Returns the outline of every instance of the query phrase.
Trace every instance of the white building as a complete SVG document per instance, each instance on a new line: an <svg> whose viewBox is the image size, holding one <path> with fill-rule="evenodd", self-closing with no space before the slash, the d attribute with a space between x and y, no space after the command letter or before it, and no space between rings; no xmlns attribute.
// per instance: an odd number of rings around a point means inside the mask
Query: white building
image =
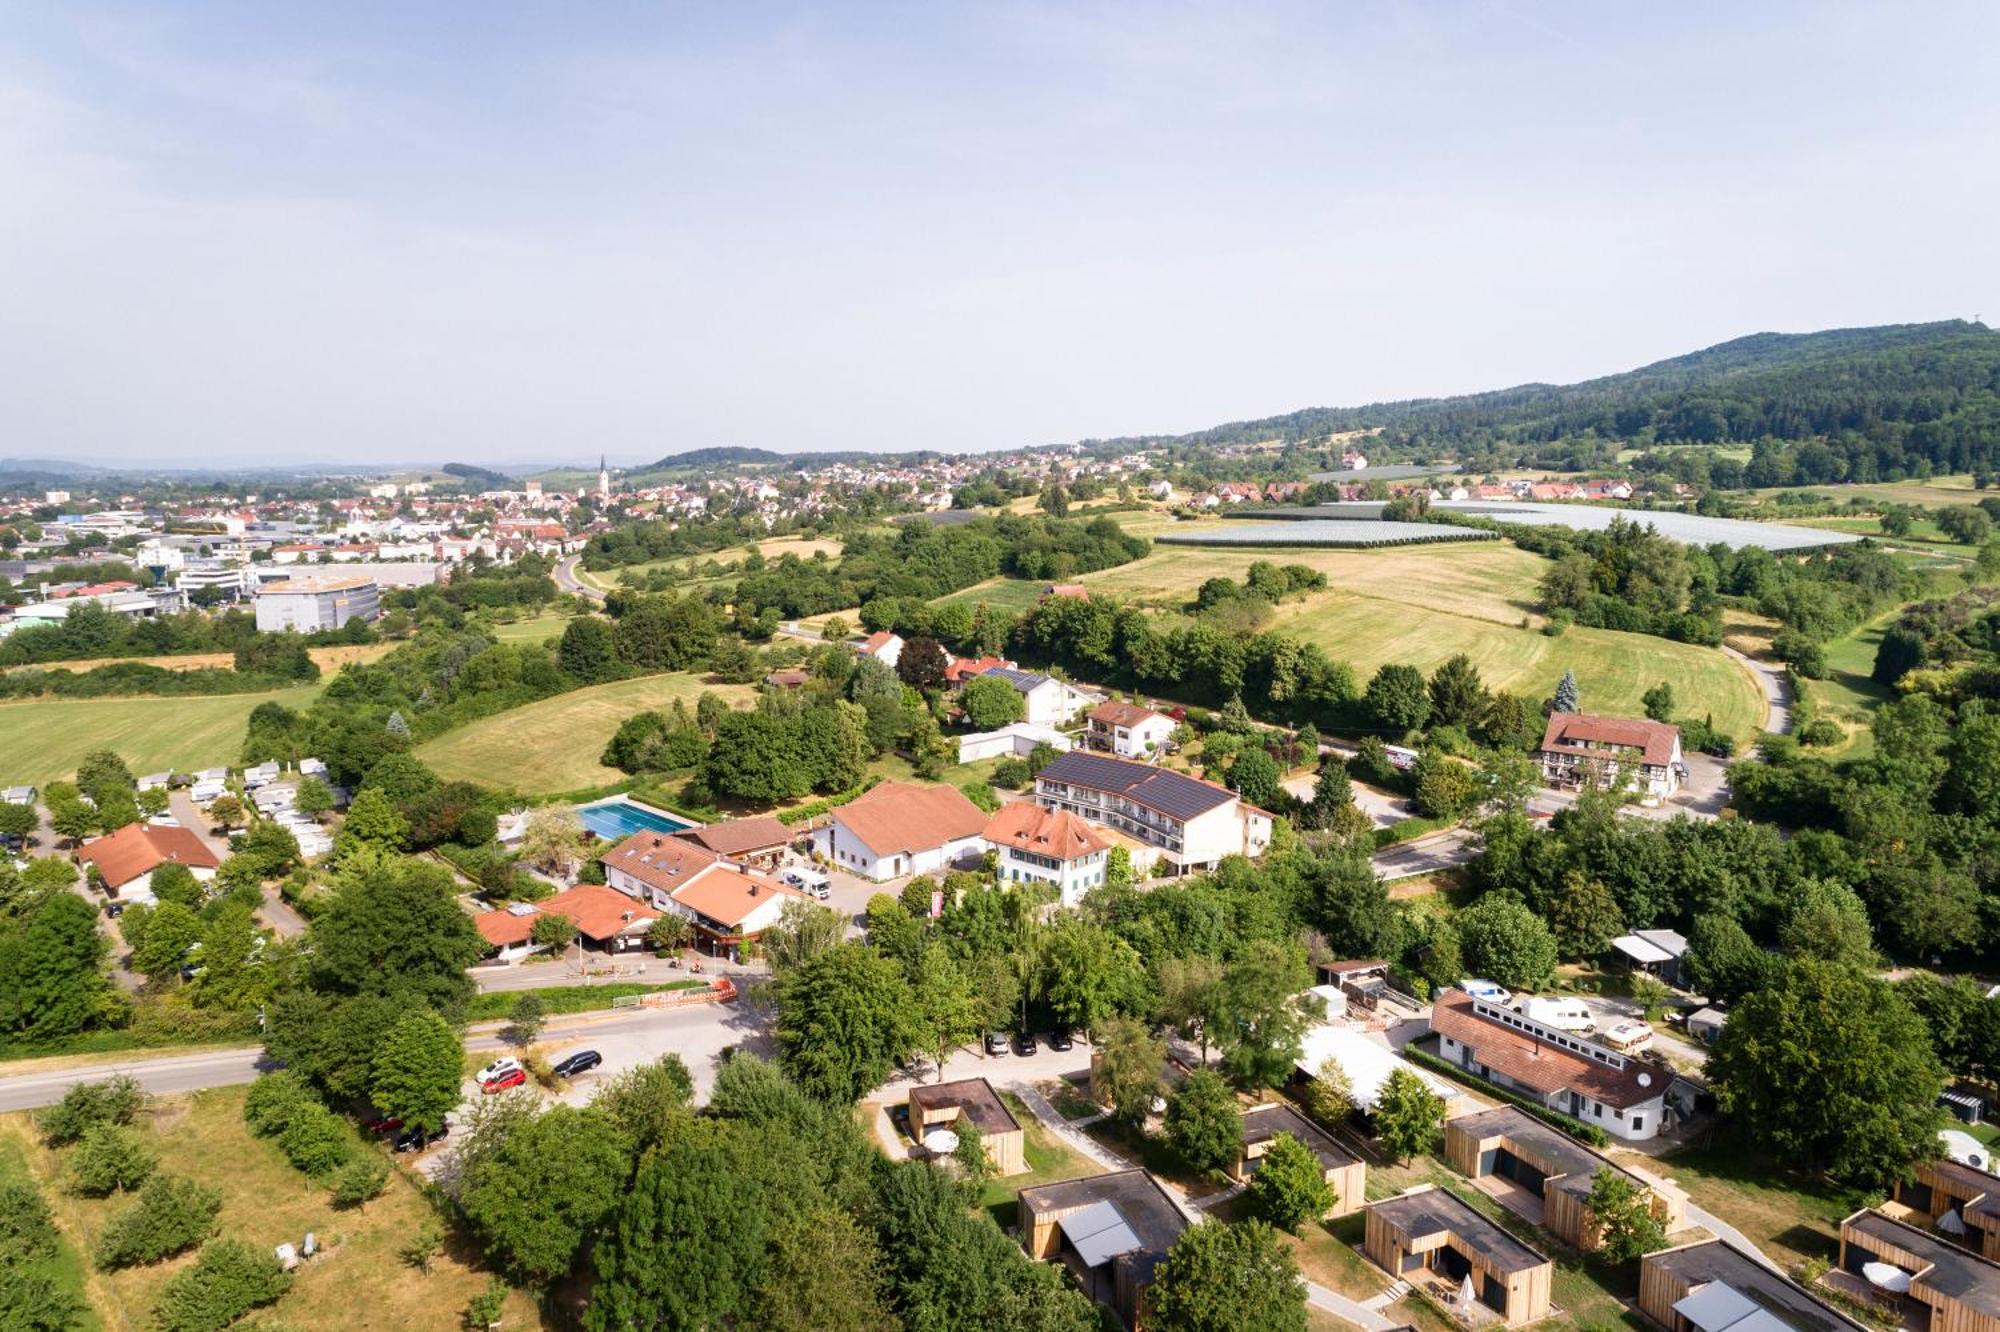
<svg viewBox="0 0 2000 1332"><path fill-rule="evenodd" d="M370 577L339 577L331 578L292 578L260 585L255 594L255 612L258 631L310 633L341 628L356 618L370 623L381 615L377 583Z"/></svg>
<svg viewBox="0 0 2000 1332"><path fill-rule="evenodd" d="M1591 785L1603 790L1622 785L1651 801L1669 798L1677 791L1686 773L1678 727L1654 721L1557 712L1550 715L1539 754L1547 783L1562 789Z"/></svg>
<svg viewBox="0 0 2000 1332"><path fill-rule="evenodd" d="M897 666L905 641L898 635L890 631L878 631L867 638L855 649L863 656L871 657L892 667Z"/></svg>
<svg viewBox="0 0 2000 1332"><path fill-rule="evenodd" d="M933 873L983 853L986 816L955 787L884 781L845 806L832 810L827 823L811 834L815 853L846 871L877 882L908 875Z"/></svg>
<svg viewBox="0 0 2000 1332"><path fill-rule="evenodd" d="M965 764L995 757L1028 757L1038 744L1046 744L1060 753L1066 753L1074 747L1068 736L1055 729L1026 722L1018 722L987 732L971 733L959 737L958 763Z"/></svg>
<svg viewBox="0 0 2000 1332"><path fill-rule="evenodd" d="M1035 882L1055 888L1062 906L1076 907L1087 893L1103 884L1112 838L1077 816L1022 802L1005 806L989 819L982 835L997 853L997 878L1003 883Z"/></svg>
<svg viewBox="0 0 2000 1332"><path fill-rule="evenodd" d="M1148 759L1164 752L1177 723L1171 717L1134 704L1108 700L1088 713L1085 739L1087 748L1111 752L1125 758Z"/></svg>
<svg viewBox="0 0 2000 1332"><path fill-rule="evenodd" d="M1456 1086L1402 1058L1378 1039L1357 1028L1325 1023L1309 1028L1301 1040L1301 1051L1295 1066L1299 1073L1317 1078L1323 1066L1330 1062L1341 1069L1347 1078L1355 1106L1364 1113L1372 1112L1384 1084L1396 1070L1409 1072L1450 1107L1464 1096Z"/></svg>
<svg viewBox="0 0 2000 1332"><path fill-rule="evenodd" d="M1096 701L1096 697L1053 677L1034 672L996 666L977 678L997 678L1005 681L1022 696L1025 710L1024 720L1035 725L1058 727L1069 724L1079 713Z"/></svg>
<svg viewBox="0 0 2000 1332"><path fill-rule="evenodd" d="M1160 859L1182 872L1211 869L1228 855L1260 856L1271 841L1271 814L1248 804L1224 787L1151 765L1077 751L1062 756L1036 775L1035 801L1047 808L1064 810L1109 827L1159 850Z"/></svg>

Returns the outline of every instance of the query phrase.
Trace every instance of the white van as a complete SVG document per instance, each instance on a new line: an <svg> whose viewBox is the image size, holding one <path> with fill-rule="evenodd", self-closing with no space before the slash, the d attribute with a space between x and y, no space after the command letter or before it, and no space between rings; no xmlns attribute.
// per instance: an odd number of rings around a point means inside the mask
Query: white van
<svg viewBox="0 0 2000 1332"><path fill-rule="evenodd" d="M785 871L781 877L781 881L822 902L830 897L830 878L826 873L807 866L795 866Z"/></svg>
<svg viewBox="0 0 2000 1332"><path fill-rule="evenodd" d="M1579 1000L1571 998L1531 997L1522 1002L1521 1009L1524 1016L1533 1021L1562 1030L1574 1032L1587 1032L1593 1029L1594 1021L1587 1007Z"/></svg>
<svg viewBox="0 0 2000 1332"><path fill-rule="evenodd" d="M1458 987L1473 999L1504 1006L1511 1000L1511 993L1496 983L1489 980L1474 978L1462 978Z"/></svg>
<svg viewBox="0 0 2000 1332"><path fill-rule="evenodd" d="M1598 1042L1620 1053L1631 1054L1642 1052L1651 1046L1654 1036L1653 1028L1645 1022L1632 1019L1622 1019L1611 1024L1597 1036Z"/></svg>

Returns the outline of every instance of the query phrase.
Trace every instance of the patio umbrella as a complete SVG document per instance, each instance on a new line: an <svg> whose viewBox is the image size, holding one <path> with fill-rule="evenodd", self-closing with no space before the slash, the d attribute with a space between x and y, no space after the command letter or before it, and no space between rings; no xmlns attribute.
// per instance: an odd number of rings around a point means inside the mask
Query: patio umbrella
<svg viewBox="0 0 2000 1332"><path fill-rule="evenodd" d="M1905 1293L1910 1289L1911 1275L1894 1265L1878 1262L1868 1262L1863 1265L1862 1274L1870 1283L1882 1289L1896 1293Z"/></svg>
<svg viewBox="0 0 2000 1332"><path fill-rule="evenodd" d="M1462 1308L1470 1308L1476 1298L1474 1286L1469 1272L1463 1279L1457 1295L1458 1302Z"/></svg>
<svg viewBox="0 0 2000 1332"><path fill-rule="evenodd" d="M930 1130L923 1139L923 1145L932 1152L941 1155L948 1155L955 1151L959 1145L959 1136L952 1130L940 1127Z"/></svg>
<svg viewBox="0 0 2000 1332"><path fill-rule="evenodd" d="M1939 1216L1936 1223L1938 1230L1949 1235L1961 1236L1967 1233L1967 1227L1956 1208L1951 1208Z"/></svg>

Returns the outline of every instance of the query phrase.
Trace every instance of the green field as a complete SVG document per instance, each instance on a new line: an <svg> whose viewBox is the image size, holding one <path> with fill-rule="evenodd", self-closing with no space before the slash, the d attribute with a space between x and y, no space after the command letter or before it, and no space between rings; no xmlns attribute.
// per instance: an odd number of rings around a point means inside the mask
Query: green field
<svg viewBox="0 0 2000 1332"><path fill-rule="evenodd" d="M116 750L136 774L171 769L188 770L237 762L251 710L268 701L301 710L319 694L320 684L275 691L221 696L40 700L0 704L0 785L22 783L39 785L71 776L82 756L98 748Z"/></svg>
<svg viewBox="0 0 2000 1332"><path fill-rule="evenodd" d="M1080 579L1092 589L1139 603L1178 609L1210 577L1240 579L1256 560L1306 564L1327 574L1329 590L1280 606L1274 628L1323 647L1332 657L1351 663L1362 682L1381 665L1400 661L1428 671L1460 652L1477 664L1488 686L1538 700L1552 693L1564 669L1575 670L1587 710L1641 716L1641 695L1662 680L1672 683L1683 715L1712 715L1717 728L1744 738L1761 726L1765 701L1748 672L1718 651L1644 635L1574 627L1558 639L1541 634L1533 600L1546 560L1505 543L1481 544L1398 547L1377 551L1290 549L1275 552L1176 547Z"/></svg>
<svg viewBox="0 0 2000 1332"><path fill-rule="evenodd" d="M999 577L981 582L959 592L937 599L933 604L964 604L970 606L986 603L993 611L1016 615L1035 606L1048 586L1047 582Z"/></svg>
<svg viewBox="0 0 2000 1332"><path fill-rule="evenodd" d="M602 786L621 780L626 774L598 763L599 755L622 721L637 711L669 707L678 698L692 706L701 692L712 691L737 704L753 694L749 686L704 683L704 678L684 673L641 677L569 692L474 722L423 744L414 752L447 780L466 780L536 795Z"/></svg>
<svg viewBox="0 0 2000 1332"><path fill-rule="evenodd" d="M1976 503L1985 493L1975 489L1968 473L1918 481L1816 485L1770 488L1751 492L1761 498L1786 493L1806 493L1840 502L1853 499L1930 507L1964 506Z"/></svg>
<svg viewBox="0 0 2000 1332"><path fill-rule="evenodd" d="M486 626L500 642L540 642L550 638L560 636L572 617L560 614L551 613L522 619L509 623L493 623Z"/></svg>

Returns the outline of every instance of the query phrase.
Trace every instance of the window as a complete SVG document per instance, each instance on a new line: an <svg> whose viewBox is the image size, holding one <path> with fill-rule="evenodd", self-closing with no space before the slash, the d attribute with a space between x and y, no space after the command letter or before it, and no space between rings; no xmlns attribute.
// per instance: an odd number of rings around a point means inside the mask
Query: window
<svg viewBox="0 0 2000 1332"><path fill-rule="evenodd" d="M1644 1124L1644 1117L1635 1115L1631 1122L1631 1129L1635 1132L1643 1130Z"/></svg>

